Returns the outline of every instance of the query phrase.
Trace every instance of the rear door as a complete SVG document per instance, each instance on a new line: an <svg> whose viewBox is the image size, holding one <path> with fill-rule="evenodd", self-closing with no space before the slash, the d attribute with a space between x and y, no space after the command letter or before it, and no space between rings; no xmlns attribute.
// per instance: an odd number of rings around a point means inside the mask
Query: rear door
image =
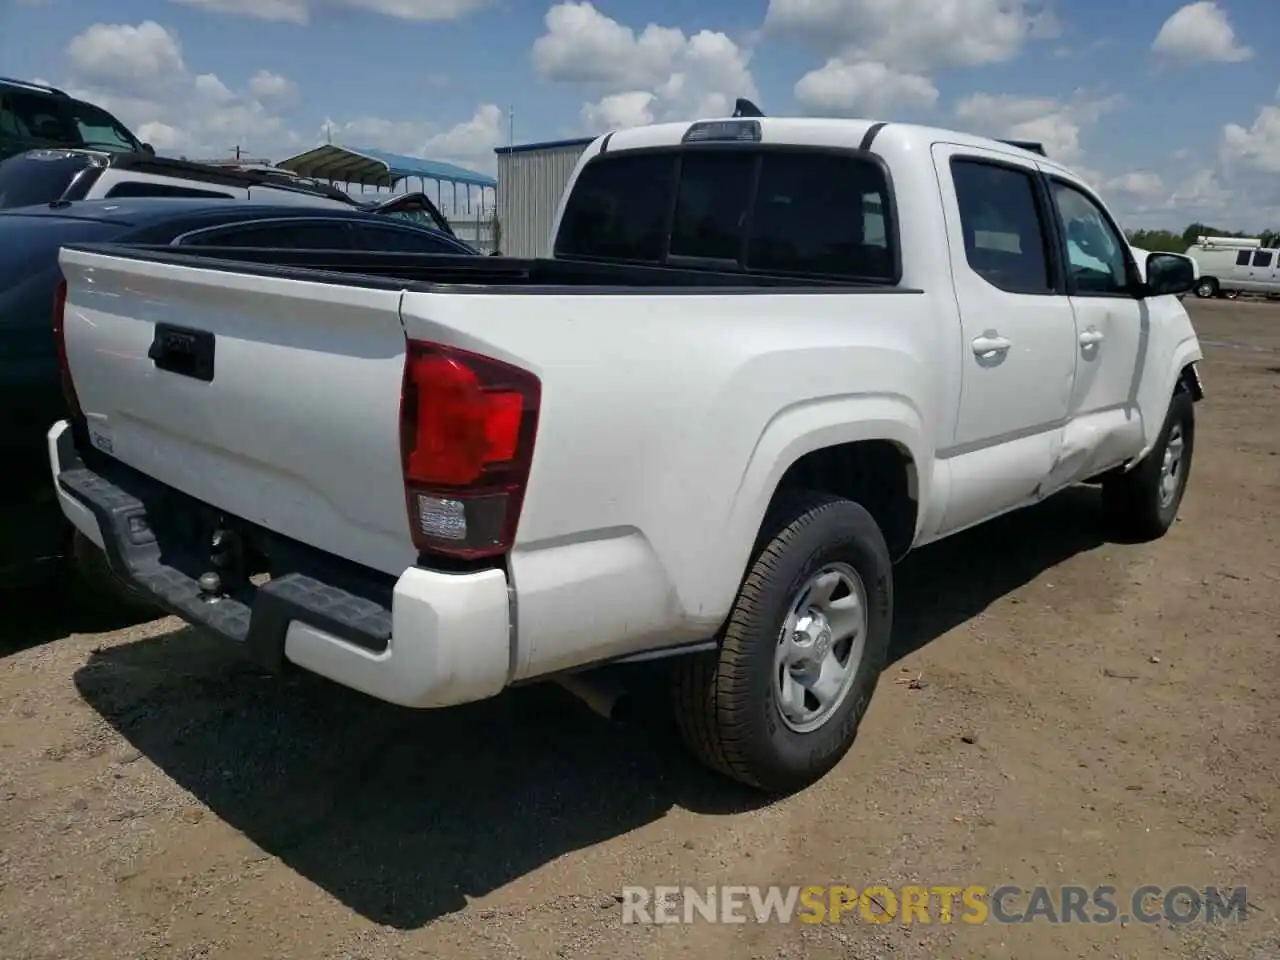
<svg viewBox="0 0 1280 960"><path fill-rule="evenodd" d="M962 329L962 384L956 428L951 445L939 452L939 457L950 461L952 492L941 532L952 532L1030 499L1049 476L1060 450L1074 385L1077 341L1074 316L1058 273L1049 201L1035 165L1016 155L987 149L941 143L934 145L933 153L947 229L955 293Z"/></svg>
<svg viewBox="0 0 1280 960"><path fill-rule="evenodd" d="M400 285L393 281L337 282L291 279L284 270L221 269L189 265L173 254L128 255L63 248L60 260L68 288L64 327L69 364L92 444L139 471L224 511L310 545L398 576L415 559L405 509L399 446L399 411L405 344L400 318Z"/></svg>

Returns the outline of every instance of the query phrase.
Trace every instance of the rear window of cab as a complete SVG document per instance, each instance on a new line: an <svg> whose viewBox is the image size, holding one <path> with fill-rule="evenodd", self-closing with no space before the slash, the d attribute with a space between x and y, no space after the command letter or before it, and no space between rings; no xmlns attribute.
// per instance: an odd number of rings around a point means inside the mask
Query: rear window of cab
<svg viewBox="0 0 1280 960"><path fill-rule="evenodd" d="M899 274L890 213L892 206L888 178L877 158L846 151L698 147L694 149L606 153L588 161L571 190L554 247L557 257L718 269L883 284L896 284Z"/></svg>

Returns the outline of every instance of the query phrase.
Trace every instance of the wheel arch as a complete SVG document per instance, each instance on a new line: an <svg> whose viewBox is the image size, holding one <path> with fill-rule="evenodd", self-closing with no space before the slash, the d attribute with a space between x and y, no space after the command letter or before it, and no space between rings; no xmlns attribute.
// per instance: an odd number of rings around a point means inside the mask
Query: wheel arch
<svg viewBox="0 0 1280 960"><path fill-rule="evenodd" d="M717 608L727 610L752 557L769 510L790 483L825 478L816 491L846 496L858 488L850 473L841 473L853 454L854 465L871 464L873 476L883 476L893 465L898 471L893 488L909 500L911 509L903 507L890 524L894 559L905 553L915 541L930 493L932 458L924 441L923 418L914 403L906 396L884 393L831 398L799 404L780 412L765 426L744 469L730 509L720 547L726 572L713 587L714 599L707 597Z"/></svg>

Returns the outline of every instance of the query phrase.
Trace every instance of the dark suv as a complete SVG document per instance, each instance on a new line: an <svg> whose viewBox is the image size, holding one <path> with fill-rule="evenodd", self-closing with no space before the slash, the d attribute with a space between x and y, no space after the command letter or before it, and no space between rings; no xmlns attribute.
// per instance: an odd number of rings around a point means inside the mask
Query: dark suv
<svg viewBox="0 0 1280 960"><path fill-rule="evenodd" d="M0 159L37 148L91 148L113 153L154 153L149 145L143 143L121 122L102 108L75 98L56 88L30 82L0 77Z"/></svg>

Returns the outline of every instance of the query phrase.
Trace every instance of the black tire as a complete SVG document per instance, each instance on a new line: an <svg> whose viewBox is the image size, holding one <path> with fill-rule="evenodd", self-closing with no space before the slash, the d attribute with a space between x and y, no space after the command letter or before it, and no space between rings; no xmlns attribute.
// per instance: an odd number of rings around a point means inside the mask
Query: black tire
<svg viewBox="0 0 1280 960"><path fill-rule="evenodd" d="M1214 278L1208 277L1199 279L1195 288L1195 293L1198 298L1214 298L1218 293L1220 287Z"/></svg>
<svg viewBox="0 0 1280 960"><path fill-rule="evenodd" d="M770 792L791 793L817 781L839 762L853 743L887 657L893 614L893 566L881 531L869 512L855 502L824 494L802 492L771 512L765 523L753 557L715 651L675 661L672 691L676 717L684 742L705 765L740 782ZM796 732L784 723L775 692L775 652L794 597L814 573L831 563L843 563L855 570L865 591L867 616L862 656L847 693L821 726L809 732Z"/></svg>
<svg viewBox="0 0 1280 960"><path fill-rule="evenodd" d="M103 551L76 529L73 534L71 553L73 568L78 587L77 596L87 606L95 610L118 611L132 615L148 615L159 616L163 614L146 596L135 590L113 573Z"/></svg>
<svg viewBox="0 0 1280 960"><path fill-rule="evenodd" d="M1189 478L1194 449L1195 429L1194 403L1188 391L1180 389L1174 393L1161 431L1153 448L1144 461L1128 472L1115 475L1105 481L1102 488L1103 506L1109 523L1118 534L1129 540L1148 541L1162 537L1174 523ZM1168 500L1162 499L1161 482L1166 451L1175 430L1182 439L1182 450L1172 495Z"/></svg>

